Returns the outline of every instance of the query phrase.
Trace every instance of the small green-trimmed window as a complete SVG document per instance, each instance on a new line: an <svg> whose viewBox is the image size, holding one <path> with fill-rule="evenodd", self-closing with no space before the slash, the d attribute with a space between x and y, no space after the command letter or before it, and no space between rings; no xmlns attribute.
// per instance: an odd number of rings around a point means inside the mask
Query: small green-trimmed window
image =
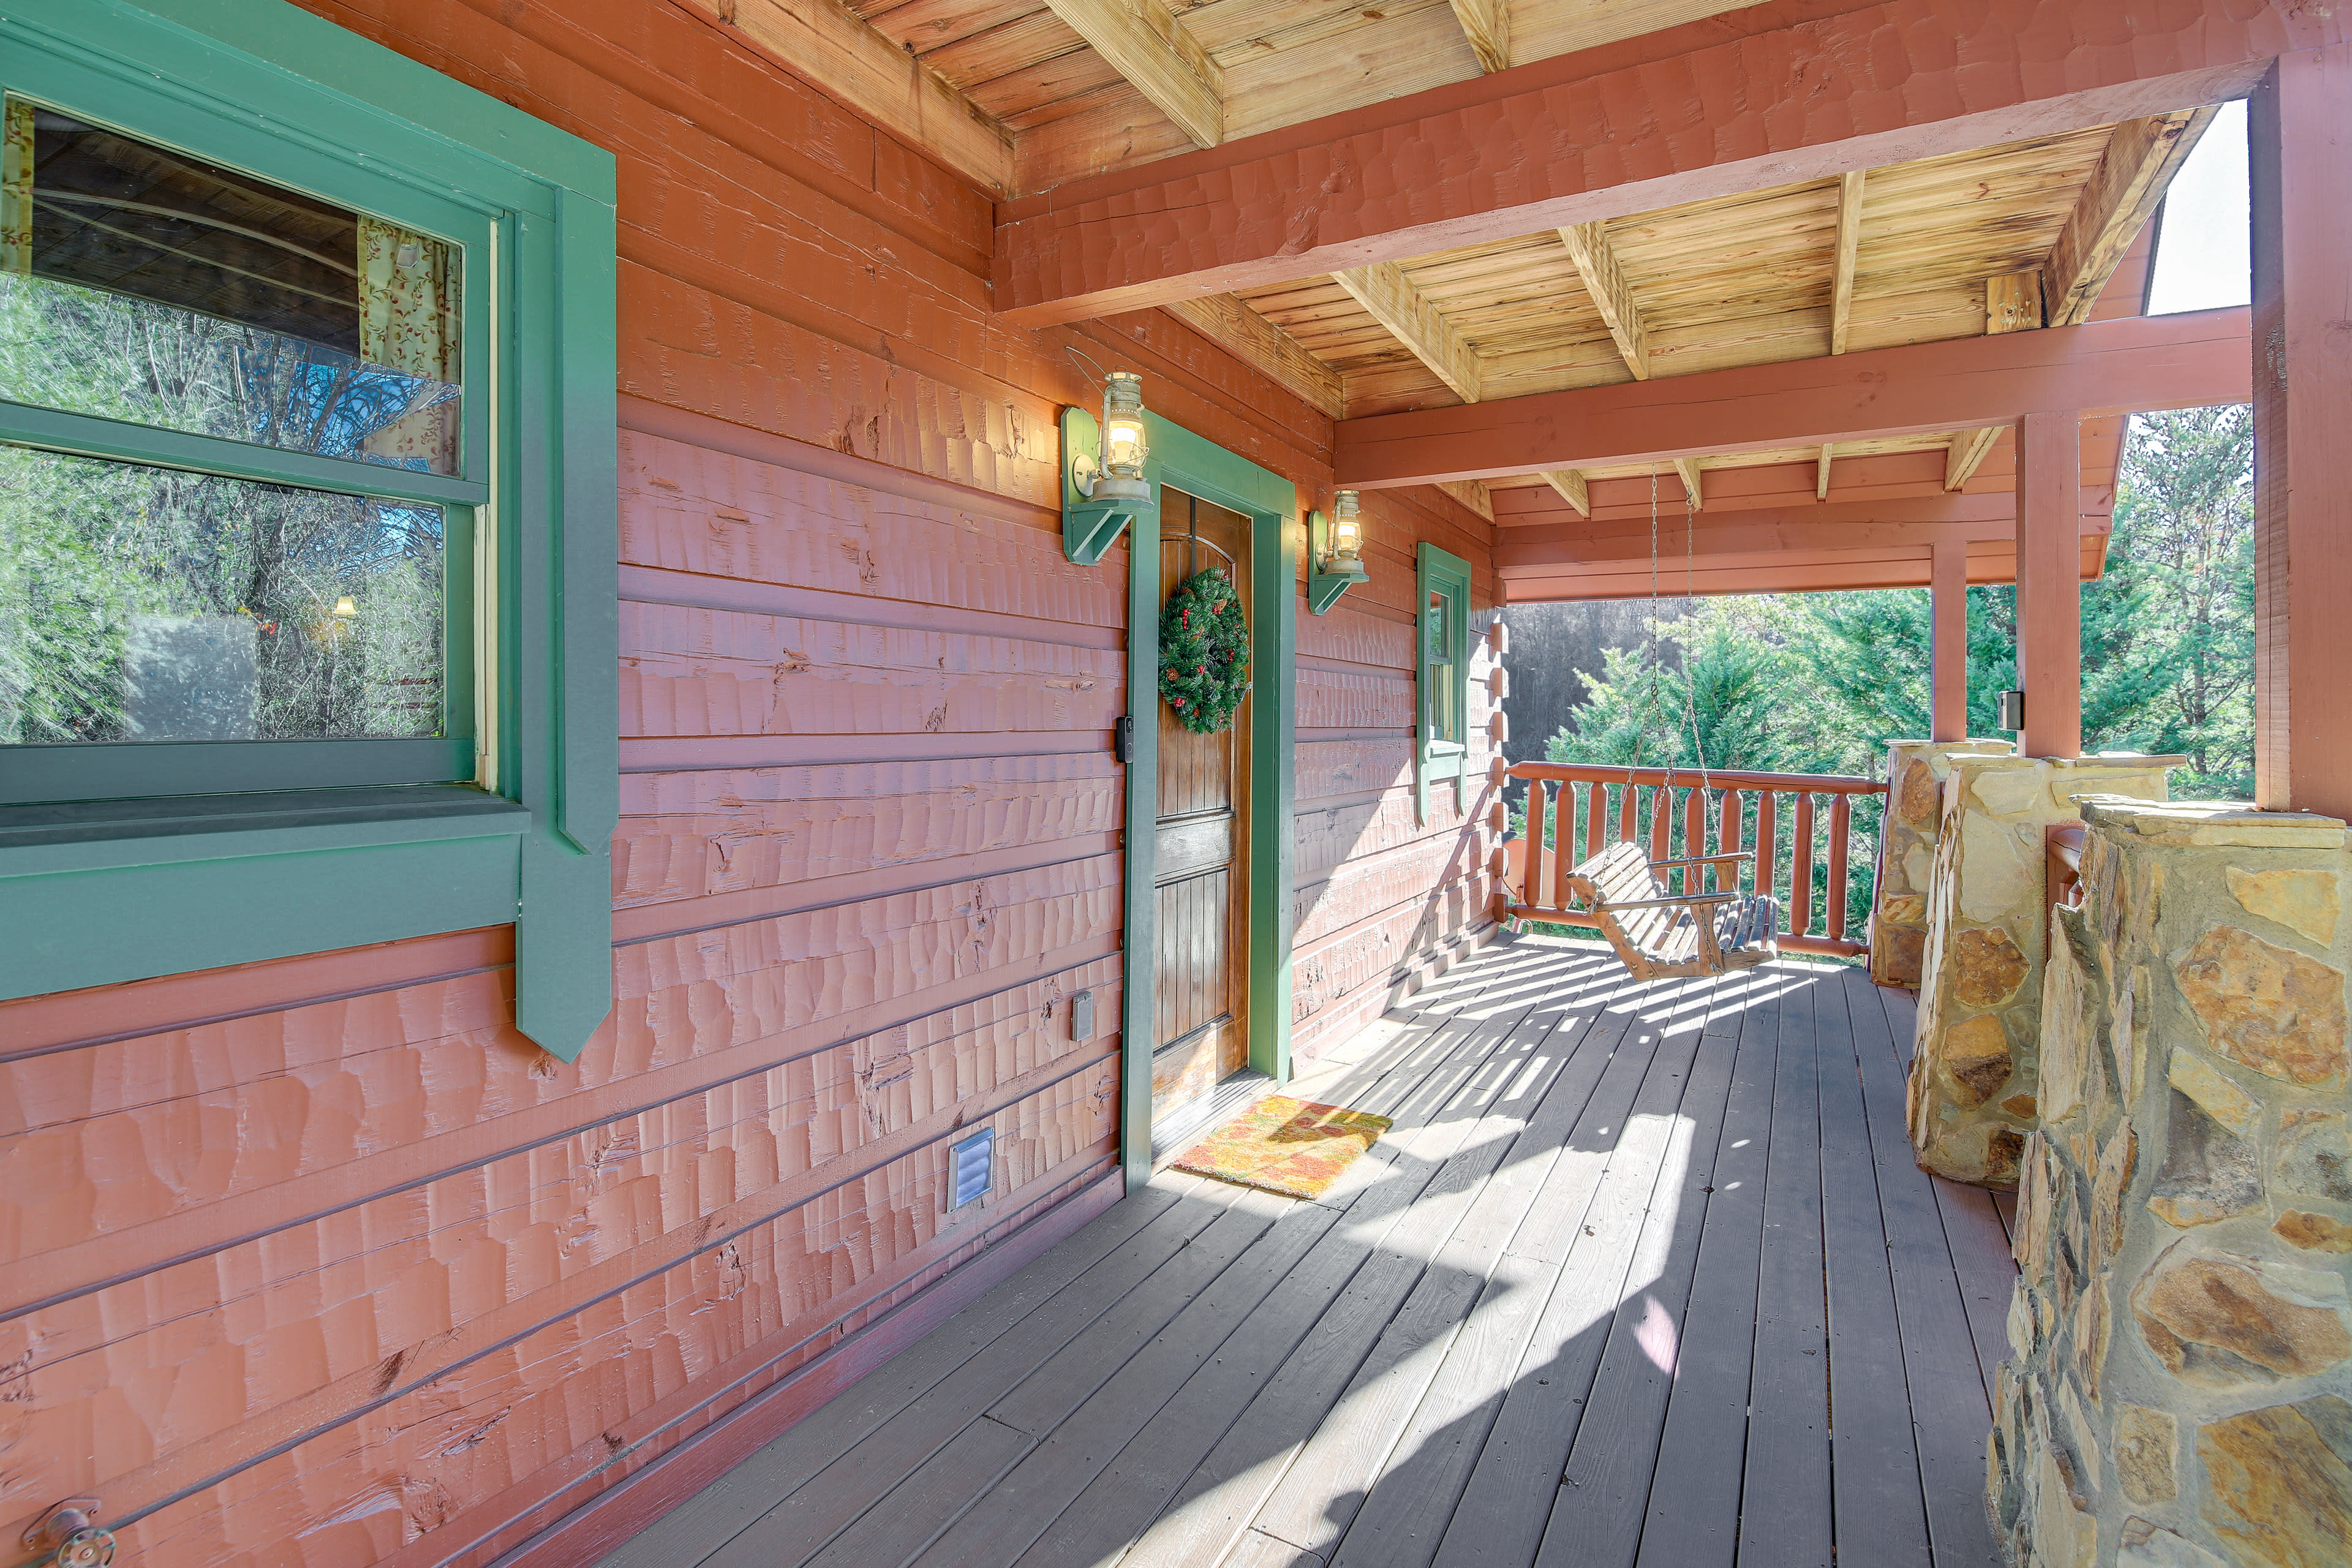
<svg viewBox="0 0 2352 1568"><path fill-rule="evenodd" d="M1417 805L1423 821L1427 819L1431 787L1436 781L1454 780L1458 798L1466 764L1471 568L1466 561L1424 542L1419 546L1418 675L1419 709L1416 755Z"/></svg>
<svg viewBox="0 0 2352 1568"><path fill-rule="evenodd" d="M0 996L30 994L490 924L518 924L518 1024L558 1055L572 1056L609 1006L609 842L614 805L613 164L610 155L279 0L58 0L0 25Z"/></svg>

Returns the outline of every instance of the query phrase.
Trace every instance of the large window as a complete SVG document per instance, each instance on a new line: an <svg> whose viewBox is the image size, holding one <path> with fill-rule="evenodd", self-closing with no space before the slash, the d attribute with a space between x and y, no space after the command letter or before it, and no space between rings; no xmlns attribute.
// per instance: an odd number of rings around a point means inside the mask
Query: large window
<svg viewBox="0 0 2352 1568"><path fill-rule="evenodd" d="M1459 806L1466 762L1471 572L1467 561L1423 542L1419 550L1418 679L1419 718L1416 753L1417 805L1422 818L1427 820L1431 787L1439 781L1453 780Z"/></svg>
<svg viewBox="0 0 2352 1568"><path fill-rule="evenodd" d="M576 912L604 909L612 780L612 167L609 156L278 0L151 1L150 10L62 0L0 26L0 994L22 994L511 920L530 904L520 1021L553 1050L574 1052L607 994L609 923Z"/></svg>

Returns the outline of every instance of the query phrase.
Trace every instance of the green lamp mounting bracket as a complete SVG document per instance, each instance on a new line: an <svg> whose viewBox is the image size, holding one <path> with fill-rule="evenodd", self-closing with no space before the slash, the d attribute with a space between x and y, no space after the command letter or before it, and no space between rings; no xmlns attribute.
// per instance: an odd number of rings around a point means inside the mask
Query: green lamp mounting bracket
<svg viewBox="0 0 2352 1568"><path fill-rule="evenodd" d="M1325 563L1333 560L1331 520L1320 509L1309 511L1308 606L1311 613L1319 616L1327 613L1351 586L1368 581L1368 574L1360 557L1337 563L1334 570L1325 570Z"/></svg>
<svg viewBox="0 0 2352 1568"><path fill-rule="evenodd" d="M1066 557L1079 565L1095 565L1150 502L1129 498L1095 500L1092 493L1102 475L1100 426L1095 416L1083 407L1066 406L1061 416L1062 458L1062 510Z"/></svg>

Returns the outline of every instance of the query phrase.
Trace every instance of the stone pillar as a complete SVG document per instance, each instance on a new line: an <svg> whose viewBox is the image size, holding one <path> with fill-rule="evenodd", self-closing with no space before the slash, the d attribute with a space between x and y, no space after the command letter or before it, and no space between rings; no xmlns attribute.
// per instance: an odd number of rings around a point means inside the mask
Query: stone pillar
<svg viewBox="0 0 2352 1568"><path fill-rule="evenodd" d="M1916 1042L1908 1085L1909 1127L1922 1168L1948 1178L1995 1187L2013 1187L2026 1135L2038 1124L2034 1086L2048 903L2044 878L2046 826L2080 819L2074 795L2105 793L2162 801L2167 770L2184 758L2112 754L2077 759L1954 754L1944 783L1938 834L1928 892Z"/></svg>
<svg viewBox="0 0 2352 1568"><path fill-rule="evenodd" d="M1964 754L2012 754L2013 747L2006 739L1946 741L1895 740L1889 742L1887 805L1882 821L1871 927L1870 968L1876 984L1917 988L1927 932L1927 908L1944 779L1950 773L1950 758Z"/></svg>
<svg viewBox="0 0 2352 1568"><path fill-rule="evenodd" d="M2352 858L2341 819L2216 804L2158 804L2095 795L2084 802L2084 904L2053 912L2037 1091L2045 1122L2025 1147L2015 1247L2021 1271L2008 1316L2011 1356L1999 1369L1987 1475L1990 1504L2018 1568L2293 1568L2352 1561L2352 1134L2347 1134L2347 969L2352 967L2352 922L2339 919Z"/></svg>

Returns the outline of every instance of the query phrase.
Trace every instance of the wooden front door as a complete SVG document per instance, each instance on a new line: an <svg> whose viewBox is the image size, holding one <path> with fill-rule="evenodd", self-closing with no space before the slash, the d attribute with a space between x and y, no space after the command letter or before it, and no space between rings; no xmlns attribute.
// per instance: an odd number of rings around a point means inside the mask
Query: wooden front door
<svg viewBox="0 0 2352 1568"><path fill-rule="evenodd" d="M1245 699L1225 731L1202 735L1181 727L1165 700L1154 702L1160 719L1156 879L1158 954L1154 1003L1153 1113L1155 1121L1194 1103L1224 1077L1247 1066L1247 864L1250 699ZM1254 625L1255 612L1249 596L1249 519L1171 489L1163 489L1160 509L1161 602L1198 571L1219 567L1233 576Z"/></svg>

